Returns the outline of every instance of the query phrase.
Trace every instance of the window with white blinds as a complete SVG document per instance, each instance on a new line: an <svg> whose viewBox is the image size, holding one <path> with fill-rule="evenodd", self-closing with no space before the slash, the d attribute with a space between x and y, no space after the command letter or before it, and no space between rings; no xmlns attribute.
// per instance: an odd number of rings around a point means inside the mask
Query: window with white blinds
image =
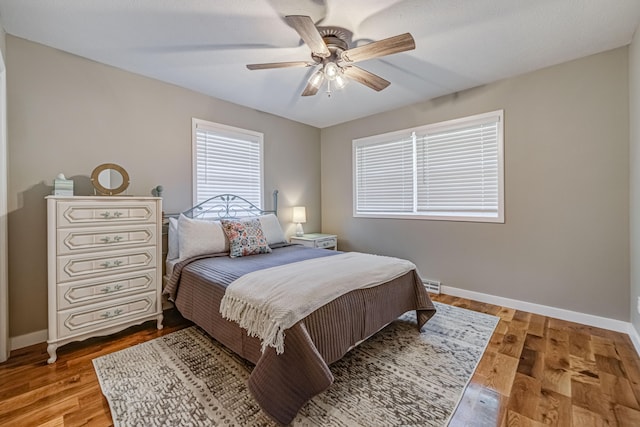
<svg viewBox="0 0 640 427"><path fill-rule="evenodd" d="M193 154L193 172L194 206L214 196L227 193L240 196L262 209L263 155L263 134L197 119L192 119Z"/></svg>
<svg viewBox="0 0 640 427"><path fill-rule="evenodd" d="M354 217L389 217L491 222L504 222L503 155L503 110L492 112L406 130L353 140Z"/></svg>

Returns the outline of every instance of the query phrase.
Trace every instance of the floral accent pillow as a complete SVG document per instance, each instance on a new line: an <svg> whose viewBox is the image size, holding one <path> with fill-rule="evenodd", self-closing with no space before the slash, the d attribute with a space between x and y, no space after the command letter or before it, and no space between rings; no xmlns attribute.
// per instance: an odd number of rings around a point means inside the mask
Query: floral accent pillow
<svg viewBox="0 0 640 427"><path fill-rule="evenodd" d="M254 219L232 220L221 220L221 224L230 244L230 257L233 258L256 254L272 253L262 229L260 220L256 218Z"/></svg>

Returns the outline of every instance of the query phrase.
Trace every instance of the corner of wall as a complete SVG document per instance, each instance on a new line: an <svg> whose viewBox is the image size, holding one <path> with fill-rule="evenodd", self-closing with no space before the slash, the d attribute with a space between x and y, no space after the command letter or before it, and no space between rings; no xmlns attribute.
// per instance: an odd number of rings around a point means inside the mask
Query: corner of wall
<svg viewBox="0 0 640 427"><path fill-rule="evenodd" d="M8 324L9 320L8 289L8 221L7 217L8 213L7 203L7 155L8 151L7 147L6 116L6 94L5 33L3 27L0 25L0 362L5 361L9 356L10 351L9 340L9 329Z"/></svg>
<svg viewBox="0 0 640 427"><path fill-rule="evenodd" d="M636 30L628 49L629 61L629 137L630 181L629 185L630 227L630 298L631 312L630 320L636 337L638 337L637 331L640 330L640 315L638 308L640 297L640 178L640 121L639 117L640 113L640 25ZM635 347L639 348L640 341L634 341Z"/></svg>

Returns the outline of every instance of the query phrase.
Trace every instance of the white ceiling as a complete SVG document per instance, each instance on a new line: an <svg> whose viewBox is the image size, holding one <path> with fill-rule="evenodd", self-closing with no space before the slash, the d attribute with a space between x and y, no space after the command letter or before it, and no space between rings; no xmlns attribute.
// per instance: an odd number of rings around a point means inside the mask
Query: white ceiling
<svg viewBox="0 0 640 427"><path fill-rule="evenodd" d="M628 44L640 22L640 0L46 0L0 0L0 20L7 33L136 73L174 84L221 99L321 128L430 99ZM379 93L353 81L343 89L327 97L323 90L313 97L299 97L313 69L295 68L249 71L244 64L253 63L310 60L310 52L297 33L281 17L290 14L310 15L317 25L342 27L352 31L355 44L360 45L408 32L416 39L416 50L361 62L359 66L390 81L391 85Z"/></svg>

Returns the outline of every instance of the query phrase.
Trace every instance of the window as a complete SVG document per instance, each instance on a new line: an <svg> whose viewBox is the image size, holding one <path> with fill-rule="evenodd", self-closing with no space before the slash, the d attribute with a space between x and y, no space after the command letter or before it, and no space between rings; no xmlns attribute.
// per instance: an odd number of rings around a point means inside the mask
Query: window
<svg viewBox="0 0 640 427"><path fill-rule="evenodd" d="M193 118L192 123L193 155L193 174L194 204L198 204L216 195L230 193L244 198L258 207L262 209L263 153L263 134L210 122Z"/></svg>
<svg viewBox="0 0 640 427"><path fill-rule="evenodd" d="M432 219L489 222L504 222L503 145L503 110L497 111L396 132L353 140L354 217L362 217Z"/></svg>

